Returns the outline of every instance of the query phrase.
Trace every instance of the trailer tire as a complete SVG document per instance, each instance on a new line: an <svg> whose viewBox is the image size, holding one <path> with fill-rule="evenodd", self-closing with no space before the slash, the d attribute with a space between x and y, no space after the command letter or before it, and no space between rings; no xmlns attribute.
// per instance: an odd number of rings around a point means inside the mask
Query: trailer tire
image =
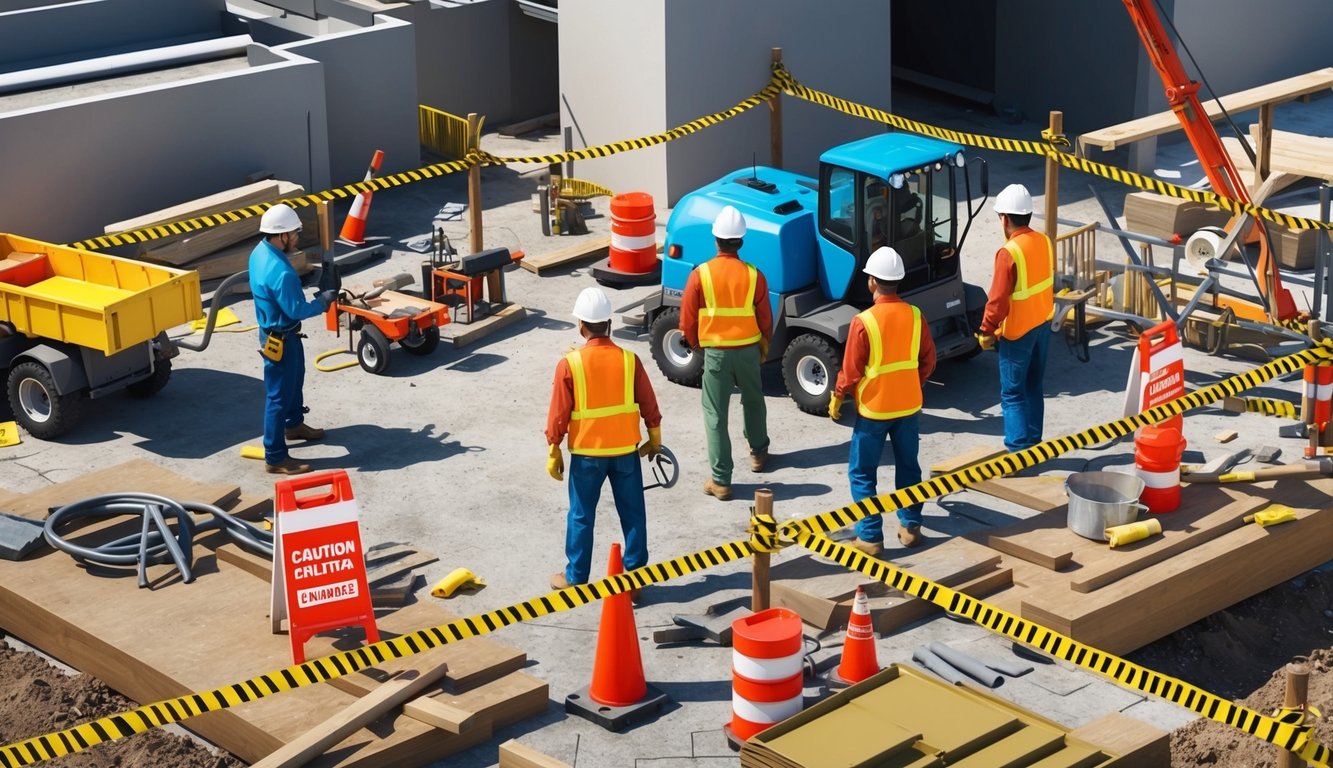
<svg viewBox="0 0 1333 768"><path fill-rule="evenodd" d="M421 331L421 339L414 344L409 343L407 336L399 341L400 346L411 354L422 356L430 355L438 347L441 337L439 327L433 325Z"/></svg>
<svg viewBox="0 0 1333 768"><path fill-rule="evenodd" d="M148 398L160 392L167 384L172 372L172 363L170 359L160 358L155 361L154 370L150 376L134 383L127 385L126 390L129 395L136 398Z"/></svg>
<svg viewBox="0 0 1333 768"><path fill-rule="evenodd" d="M701 386L703 367L703 354L689 347L679 329L680 310L673 307L663 311L653 320L650 329L651 354L665 377L670 381L687 386L697 388Z"/></svg>
<svg viewBox="0 0 1333 768"><path fill-rule="evenodd" d="M833 344L824 337L813 334L806 334L798 337L789 344L782 357L783 378L789 394L801 410L811 414L827 416L830 399L841 367L841 357Z"/></svg>
<svg viewBox="0 0 1333 768"><path fill-rule="evenodd" d="M368 324L362 329L357 351L357 356L362 368L371 374L382 374L388 369L390 360L390 345L388 340L382 332L372 324Z"/></svg>
<svg viewBox="0 0 1333 768"><path fill-rule="evenodd" d="M7 384L8 399L15 419L22 428L35 438L46 440L56 437L70 430L78 420L83 406L84 396L83 391L62 395L58 395L53 376L44 366L37 362L27 361L14 366L9 373Z"/></svg>

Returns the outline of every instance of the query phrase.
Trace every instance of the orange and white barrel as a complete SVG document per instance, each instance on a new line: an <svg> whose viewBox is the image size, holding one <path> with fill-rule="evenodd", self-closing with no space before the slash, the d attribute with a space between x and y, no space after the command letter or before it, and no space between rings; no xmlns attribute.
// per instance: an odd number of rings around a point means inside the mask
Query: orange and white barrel
<svg viewBox="0 0 1333 768"><path fill-rule="evenodd" d="M771 608L733 622L733 716L727 727L733 737L743 741L773 725L801 712L803 704L803 648L801 619L797 614L785 608Z"/></svg>
<svg viewBox="0 0 1333 768"><path fill-rule="evenodd" d="M608 265L611 269L626 273L640 274L653 271L657 266L655 212L654 201L650 194L642 192L630 192L615 195L610 202L611 222L611 240Z"/></svg>
<svg viewBox="0 0 1333 768"><path fill-rule="evenodd" d="M1314 416L1314 423L1322 430L1329 422L1333 414L1333 365L1316 365L1316 376Z"/></svg>
<svg viewBox="0 0 1333 768"><path fill-rule="evenodd" d="M1187 442L1178 430L1172 427L1150 426L1140 429L1135 438L1135 460L1137 476L1146 484L1139 500L1154 514L1168 513L1180 507L1180 460Z"/></svg>

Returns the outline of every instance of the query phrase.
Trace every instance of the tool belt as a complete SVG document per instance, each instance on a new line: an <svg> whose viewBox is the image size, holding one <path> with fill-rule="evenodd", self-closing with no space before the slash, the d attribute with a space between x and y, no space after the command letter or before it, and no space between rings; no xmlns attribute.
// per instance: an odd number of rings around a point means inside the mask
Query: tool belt
<svg viewBox="0 0 1333 768"><path fill-rule="evenodd" d="M289 335L294 335L299 338L304 338L304 335L299 333L301 327L299 323L287 330L270 330L265 332L264 341L259 352L264 358L275 363L280 362L283 356L285 344L285 338Z"/></svg>

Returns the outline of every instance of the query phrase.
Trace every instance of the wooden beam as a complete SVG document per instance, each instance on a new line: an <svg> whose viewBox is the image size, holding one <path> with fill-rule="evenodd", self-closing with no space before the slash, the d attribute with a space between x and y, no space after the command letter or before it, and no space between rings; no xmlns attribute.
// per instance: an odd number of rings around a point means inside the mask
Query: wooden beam
<svg viewBox="0 0 1333 768"><path fill-rule="evenodd" d="M288 743L259 762L251 768L292 768L303 765L360 728L374 722L400 704L418 695L443 678L447 670L446 665L441 664L419 671L404 671L334 716L314 727L304 735Z"/></svg>
<svg viewBox="0 0 1333 768"><path fill-rule="evenodd" d="M1274 105L1270 104L1260 106L1257 136L1257 145L1254 181L1256 186L1261 185L1267 178L1270 172L1271 150Z"/></svg>
<svg viewBox="0 0 1333 768"><path fill-rule="evenodd" d="M483 226L480 169L480 163L475 163L469 168L468 177L469 218L470 225L469 240L470 253L479 253L483 248ZM480 117L475 113L469 113L467 117L468 125L468 142L470 150L480 150Z"/></svg>
<svg viewBox="0 0 1333 768"><path fill-rule="evenodd" d="M766 610L770 607L770 552L756 552L752 555L752 591L751 610L755 613ZM773 495L770 489L760 489L755 492L755 500L754 511L756 516L773 516Z"/></svg>
<svg viewBox="0 0 1333 768"><path fill-rule="evenodd" d="M519 264L524 270L540 275L545 271L607 256L610 245L610 236L594 237L579 240L570 245L542 254L527 254Z"/></svg>
<svg viewBox="0 0 1333 768"><path fill-rule="evenodd" d="M512 739L500 745L499 750L499 768L573 768L569 764L551 757L519 742Z"/></svg>

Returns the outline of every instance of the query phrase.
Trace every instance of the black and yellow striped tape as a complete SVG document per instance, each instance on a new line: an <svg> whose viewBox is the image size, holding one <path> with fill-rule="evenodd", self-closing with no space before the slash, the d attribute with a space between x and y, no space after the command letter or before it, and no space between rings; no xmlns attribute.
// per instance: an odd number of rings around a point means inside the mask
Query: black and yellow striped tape
<svg viewBox="0 0 1333 768"><path fill-rule="evenodd" d="M970 485L1027 468L1077 449L1123 437L1140 428L1247 390L1275 377L1303 369L1306 364L1318 359L1333 359L1333 344L1325 342L1319 346L1276 359L1256 369L1230 377L1142 413L1090 428L1081 432L1045 441L1025 450L1005 454L989 461L888 493L854 502L837 510L783 523L779 530L779 538L793 540L799 532L826 532L842 528L871 515L889 513L905 507L959 491Z"/></svg>
<svg viewBox="0 0 1333 768"><path fill-rule="evenodd" d="M1327 768L1333 756L1329 749L1311 738L1311 727L1298 720L1285 721L1270 717L1217 696L1177 679L1156 672L1082 643L991 605L909 572L818 534L803 532L796 537L796 542L818 554L903 592L926 600L953 614L963 616L987 629L1104 676L1123 686L1164 699L1213 720L1244 731L1264 741L1297 754L1309 763Z"/></svg>
<svg viewBox="0 0 1333 768"><path fill-rule="evenodd" d="M441 646L494 632L502 627L579 607L600 599L751 556L755 552L747 541L735 541L582 585L575 586L489 612L421 630L352 650L313 660L208 691L157 702L60 731L0 747L0 768L15 768L78 752L87 748L209 712L221 710L275 694L347 675L395 659L411 656Z"/></svg>
<svg viewBox="0 0 1333 768"><path fill-rule="evenodd" d="M1333 229L1333 224L1283 213L1226 198L1210 191L1192 189L1062 152L1050 142L1040 142L994 137L951 130L901 117L879 109L847 100L800 84L785 68L778 65L774 67L774 78L787 94L854 116L886 124L898 129L964 145L999 151L1034 154L1053 159L1062 166L1112 180L1123 184L1169 196L1217 206L1234 214L1245 213L1294 229Z"/></svg>
<svg viewBox="0 0 1333 768"><path fill-rule="evenodd" d="M1289 401L1258 397L1244 397L1247 412L1288 419L1297 419L1297 406Z"/></svg>

